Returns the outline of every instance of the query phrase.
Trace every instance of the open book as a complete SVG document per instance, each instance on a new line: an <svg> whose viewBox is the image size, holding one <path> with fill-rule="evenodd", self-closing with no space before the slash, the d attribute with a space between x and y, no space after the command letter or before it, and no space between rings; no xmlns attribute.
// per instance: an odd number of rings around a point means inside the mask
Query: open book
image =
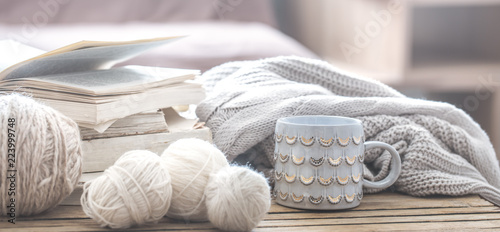
<svg viewBox="0 0 500 232"><path fill-rule="evenodd" d="M26 92L43 102L73 119L81 126L103 131L118 119L131 115L146 111L159 109L177 105L195 104L204 98L204 91L200 84L193 81L198 74L198 70L177 69L139 66L130 66L115 68L110 68L116 64L136 56L148 50L177 40L182 37L168 37L142 40L113 42L97 41L83 41L69 45L53 51L43 53L34 49L28 49L26 45L15 44L11 41L0 42L0 50L4 57L11 57L13 64L0 72L0 92ZM28 54L5 54L12 47L11 52L28 51L33 58L27 58ZM14 57L22 56L23 61L18 62ZM0 64L0 68L6 64L5 58Z"/></svg>

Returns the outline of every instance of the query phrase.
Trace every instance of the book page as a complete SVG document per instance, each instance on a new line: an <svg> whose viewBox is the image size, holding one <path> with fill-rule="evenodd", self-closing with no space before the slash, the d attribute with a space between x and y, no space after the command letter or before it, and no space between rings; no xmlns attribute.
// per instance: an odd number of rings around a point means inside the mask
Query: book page
<svg viewBox="0 0 500 232"><path fill-rule="evenodd" d="M155 88L182 82L186 80L194 79L200 72L199 70L181 69L152 67L140 66L124 66L126 67L115 68L104 70L98 70L86 72L81 72L50 75L33 78L20 78L0 81L1 88L16 88L20 86L50 90L68 92L76 94L83 94L95 96L100 95L107 95L130 94L144 91L151 88Z"/></svg>
<svg viewBox="0 0 500 232"><path fill-rule="evenodd" d="M107 42L85 41L70 45L62 48L39 56L16 64L6 69L0 73L0 79L9 79L33 77L55 74L77 72L104 69L108 69L117 63L122 62L138 55L150 49L175 41L182 37L167 37L148 40L144 40L121 42Z"/></svg>
<svg viewBox="0 0 500 232"><path fill-rule="evenodd" d="M0 71L1 71L15 64L32 58L40 55L46 52L40 49L35 48L18 42L13 40L0 40Z"/></svg>
<svg viewBox="0 0 500 232"><path fill-rule="evenodd" d="M98 129L94 126L107 124L108 122L142 112L154 109L161 109L173 106L180 105L197 104L206 97L201 84L184 82L179 84L170 85L160 88L149 89L147 92L127 95L101 96L82 98L86 95L79 95L53 91L47 94L47 91L35 92L27 91L27 94L32 94L32 96L41 102L59 111L72 119L82 126ZM103 126L102 130L107 128Z"/></svg>
<svg viewBox="0 0 500 232"><path fill-rule="evenodd" d="M126 118L119 119L106 129L102 132L95 129L88 128L80 126L80 135L83 140L87 140L103 138L107 138L124 136L157 133L168 132L167 125L165 121L163 112L161 110L157 110L152 112L144 112L125 117Z"/></svg>
<svg viewBox="0 0 500 232"><path fill-rule="evenodd" d="M198 119L187 119L181 116L171 107L169 108L162 109L164 114L165 120L167 124L168 128L169 131L174 132L192 130L194 126L198 123Z"/></svg>

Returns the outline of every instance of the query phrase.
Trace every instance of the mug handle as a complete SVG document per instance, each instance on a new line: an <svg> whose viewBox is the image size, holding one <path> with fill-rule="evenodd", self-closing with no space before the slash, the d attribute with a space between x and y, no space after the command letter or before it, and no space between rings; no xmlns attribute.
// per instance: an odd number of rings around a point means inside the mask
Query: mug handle
<svg viewBox="0 0 500 232"><path fill-rule="evenodd" d="M401 170L401 159L397 151L390 145L386 143L375 141L364 142L365 150L373 148L382 148L386 150L390 153L392 157L391 164L391 170L387 177L382 180L374 182L364 179L364 183L363 186L369 188L386 188L392 185L398 178L400 174Z"/></svg>

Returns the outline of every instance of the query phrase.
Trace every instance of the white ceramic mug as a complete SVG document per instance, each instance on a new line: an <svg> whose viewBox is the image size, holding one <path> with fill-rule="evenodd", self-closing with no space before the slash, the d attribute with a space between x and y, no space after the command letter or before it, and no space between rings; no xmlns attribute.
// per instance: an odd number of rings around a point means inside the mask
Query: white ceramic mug
<svg viewBox="0 0 500 232"><path fill-rule="evenodd" d="M361 121L352 118L332 116L296 116L278 119L275 131L275 151L274 155L275 163L275 184L273 193L276 197L276 202L281 205L296 208L306 209L329 210L352 208L359 205L363 197L363 186L371 188L387 188L396 181L401 171L401 161L398 153L392 146L381 142L366 142ZM363 172L364 150L377 147L388 150L392 156L391 167L391 172L386 178L380 181L374 182L363 179Z"/></svg>

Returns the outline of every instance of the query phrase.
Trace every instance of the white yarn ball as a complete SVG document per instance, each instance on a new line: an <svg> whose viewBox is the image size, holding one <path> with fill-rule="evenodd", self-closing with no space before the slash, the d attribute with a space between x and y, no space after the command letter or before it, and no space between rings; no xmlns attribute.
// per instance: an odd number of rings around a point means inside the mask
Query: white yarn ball
<svg viewBox="0 0 500 232"><path fill-rule="evenodd" d="M204 221L208 220L205 202L204 192L210 175L229 165L223 153L210 143L199 139L181 139L170 145L163 153L161 157L165 162L172 177L172 203L167 215L172 218L196 221Z"/></svg>
<svg viewBox="0 0 500 232"><path fill-rule="evenodd" d="M271 203L270 188L265 177L262 175L245 167L231 166L222 169L211 177L205 189L206 203L209 220L220 229L228 231L249 231L256 227L266 214L270 208Z"/></svg>
<svg viewBox="0 0 500 232"><path fill-rule="evenodd" d="M28 97L16 94L0 95L0 215L13 217L37 214L57 205L73 191L81 175L82 157L79 129L76 123L52 108L39 103Z"/></svg>
<svg viewBox="0 0 500 232"><path fill-rule="evenodd" d="M165 164L158 155L146 150L134 150L126 153L117 160L114 165L105 170L103 175L85 184L81 200L82 207L85 213L92 218L102 226L106 226L122 229L151 222L155 223L163 217L167 212L170 206L172 193L171 182L171 177Z"/></svg>

